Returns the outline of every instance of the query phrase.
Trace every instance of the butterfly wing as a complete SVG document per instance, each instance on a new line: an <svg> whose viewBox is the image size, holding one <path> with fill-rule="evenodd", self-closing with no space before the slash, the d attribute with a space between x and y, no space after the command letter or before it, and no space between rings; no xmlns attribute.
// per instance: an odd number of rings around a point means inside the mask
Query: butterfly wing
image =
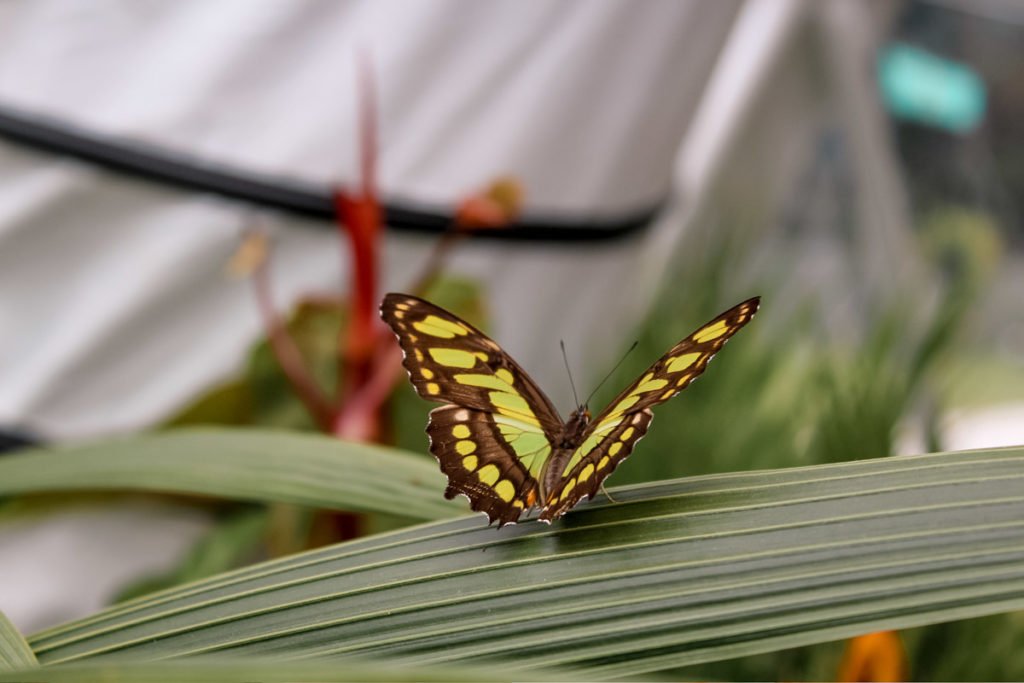
<svg viewBox="0 0 1024 683"><path fill-rule="evenodd" d="M432 411L427 430L431 440L430 448L450 482L445 496L466 495L472 506L502 524L514 521L536 501L538 486L536 478L551 451L551 444L561 433L563 423L552 403L518 364L492 340L470 324L431 303L407 294L387 294L381 306L382 317L395 331L404 354L403 363L417 392L425 399L448 404Z"/></svg>
<svg viewBox="0 0 1024 683"><path fill-rule="evenodd" d="M751 320L759 307L760 297L754 297L724 312L678 343L614 399L590 424L580 445L566 464L560 482L550 492L540 519L545 522L555 519L571 508L585 495L593 497L601 483L631 452L635 444L646 432L652 418L651 408L667 401L685 388L706 369L708 362L734 334Z"/></svg>
<svg viewBox="0 0 1024 683"><path fill-rule="evenodd" d="M445 405L431 411L427 430L430 440L430 450L440 462L441 470L450 480L444 496L450 499L461 493L468 498L472 509L485 513L491 522L498 521L499 526L516 521L525 509L529 509L537 501L538 485L536 477L541 465L550 453L550 447L545 444L531 454L520 456L514 448L515 439L511 439L491 413L457 405Z"/></svg>

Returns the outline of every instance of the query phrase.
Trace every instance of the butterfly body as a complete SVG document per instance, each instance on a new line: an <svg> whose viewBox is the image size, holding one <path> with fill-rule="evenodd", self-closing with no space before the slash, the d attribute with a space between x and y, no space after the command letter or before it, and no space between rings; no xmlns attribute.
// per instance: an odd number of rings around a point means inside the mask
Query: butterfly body
<svg viewBox="0 0 1024 683"><path fill-rule="evenodd" d="M593 498L602 482L630 453L634 445L646 432L653 415L650 408L671 398L705 370L708 360L755 314L760 300L755 297L723 313L676 345L592 419L585 406L575 409L564 422L551 402L520 366L499 345L470 324L430 302L409 295L393 293L386 296L381 307L382 316L395 332L404 354L403 363L416 390L423 398L445 404L431 411L427 429L431 449L449 480L444 496L466 495L473 507L501 525L517 521L524 511L540 506L539 521L552 522L585 497Z"/></svg>
<svg viewBox="0 0 1024 683"><path fill-rule="evenodd" d="M540 500L546 500L555 488L565 466L582 443L590 420L589 412L584 408L579 408L571 413L569 420L564 423L560 437L555 441L555 445L549 458L543 467L541 476L538 480L540 484Z"/></svg>

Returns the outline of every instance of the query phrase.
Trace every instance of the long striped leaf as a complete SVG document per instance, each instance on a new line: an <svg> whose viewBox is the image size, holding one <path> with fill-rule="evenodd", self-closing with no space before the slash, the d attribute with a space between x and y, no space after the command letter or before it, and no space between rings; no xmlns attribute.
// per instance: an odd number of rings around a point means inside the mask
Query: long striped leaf
<svg viewBox="0 0 1024 683"><path fill-rule="evenodd" d="M61 490L136 489L209 495L234 499L286 502L331 509L386 512L426 520L449 518L468 511L466 505L442 499L444 480L433 459L413 456L393 449L345 442L321 436L292 432L221 428L195 428L166 431L83 445L29 451L0 458L0 496Z"/></svg>
<svg viewBox="0 0 1024 683"><path fill-rule="evenodd" d="M531 522L497 531L474 516L362 539L244 569L115 607L90 618L39 633L29 640L42 663L73 662L105 654L147 660L201 654L288 657L375 657L410 665L499 661L503 667L567 667L591 677L621 676L835 639L884 628L904 627L1024 608L1024 447L866 461L805 468L704 477L619 489L615 505L599 499L578 509L550 527Z"/></svg>
<svg viewBox="0 0 1024 683"><path fill-rule="evenodd" d="M1 611L0 614L0 672L5 670L34 668L38 665L35 657L31 649L19 631Z"/></svg>
<svg viewBox="0 0 1024 683"><path fill-rule="evenodd" d="M345 661L343 665L334 660L316 660L300 662L285 662L260 658L240 660L202 658L140 663L117 661L94 661L7 672L0 670L0 683L24 683L28 681L45 681L49 683L205 683L251 681L262 683L293 683L297 681L338 682L443 682L518 681L513 673L494 668L470 668L458 666L430 667L402 667L375 661ZM549 680L566 680L562 674Z"/></svg>

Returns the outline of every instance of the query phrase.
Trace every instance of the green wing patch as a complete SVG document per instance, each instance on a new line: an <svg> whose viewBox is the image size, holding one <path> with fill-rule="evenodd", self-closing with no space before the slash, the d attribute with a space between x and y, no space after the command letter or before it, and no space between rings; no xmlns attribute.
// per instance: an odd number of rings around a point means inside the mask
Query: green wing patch
<svg viewBox="0 0 1024 683"><path fill-rule="evenodd" d="M430 438L430 449L440 463L442 471L450 480L444 496L449 499L459 494L465 495L470 501L472 509L486 513L491 522L498 521L499 526L516 521L524 510L536 503L538 484L530 472L533 466L539 469L551 448L546 442L547 452L539 451L529 457L518 456L511 443L489 413L455 405L438 407L431 412L427 432Z"/></svg>

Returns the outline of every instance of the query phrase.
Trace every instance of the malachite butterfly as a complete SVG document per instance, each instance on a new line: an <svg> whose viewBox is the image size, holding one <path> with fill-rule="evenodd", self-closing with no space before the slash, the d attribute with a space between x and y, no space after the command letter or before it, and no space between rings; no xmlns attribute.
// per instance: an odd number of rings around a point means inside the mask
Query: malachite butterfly
<svg viewBox="0 0 1024 683"><path fill-rule="evenodd" d="M538 506L540 521L551 523L586 497L593 498L603 480L630 454L637 441L646 433L652 418L651 408L668 400L700 375L727 340L752 319L760 303L756 296L724 312L675 345L592 419L586 406L579 406L564 422L553 404L523 369L495 341L455 315L421 298L392 292L384 298L380 313L396 334L404 354L403 363L418 394L425 399L445 404L431 411L427 431L432 452L449 481L445 496L465 495L473 507L501 525L516 522L524 512Z"/></svg>

